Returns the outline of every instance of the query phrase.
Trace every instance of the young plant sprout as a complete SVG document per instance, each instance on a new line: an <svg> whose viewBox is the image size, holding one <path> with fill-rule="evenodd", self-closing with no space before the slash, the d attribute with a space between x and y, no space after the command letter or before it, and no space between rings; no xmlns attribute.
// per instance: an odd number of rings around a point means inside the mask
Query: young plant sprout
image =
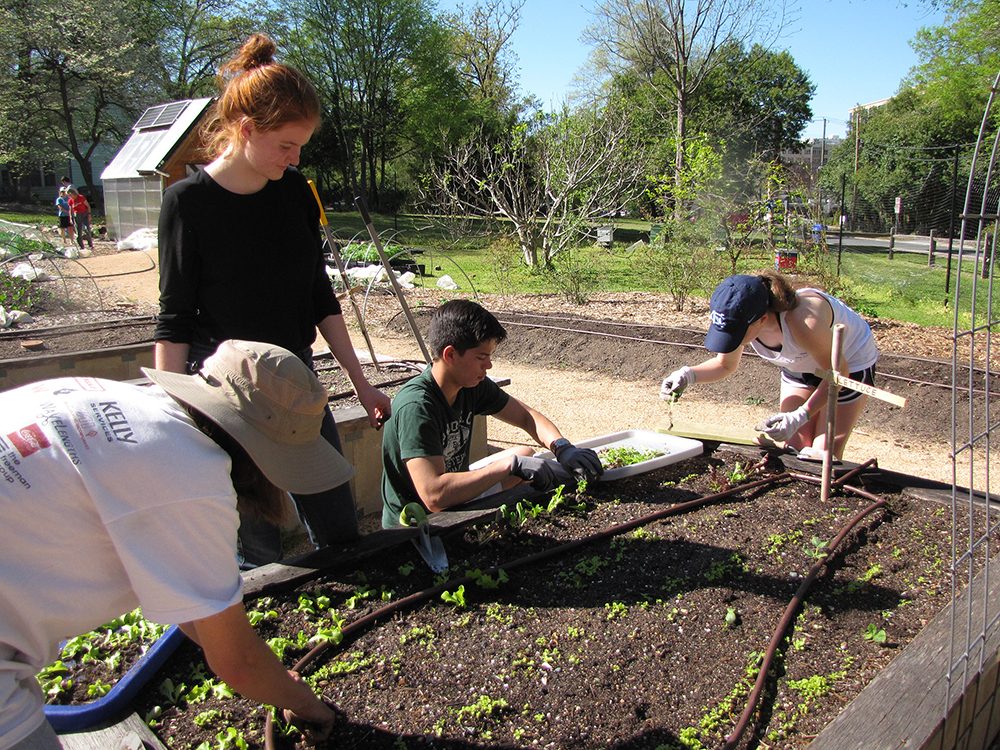
<svg viewBox="0 0 1000 750"><path fill-rule="evenodd" d="M621 468L657 458L666 454L662 451L650 448L642 449L630 446L621 446L604 449L597 452L605 469Z"/></svg>

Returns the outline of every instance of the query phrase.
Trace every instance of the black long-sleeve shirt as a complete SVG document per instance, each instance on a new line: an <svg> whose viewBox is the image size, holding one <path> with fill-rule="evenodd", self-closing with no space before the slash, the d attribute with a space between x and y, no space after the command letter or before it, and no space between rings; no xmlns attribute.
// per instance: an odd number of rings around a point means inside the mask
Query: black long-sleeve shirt
<svg viewBox="0 0 1000 750"><path fill-rule="evenodd" d="M317 324L329 315L342 313L326 272L319 231L319 208L303 175L289 168L281 179L269 181L261 191L246 196L229 192L202 170L168 188L164 193L158 231L160 275L160 309L154 339L216 348L221 341L232 338L272 343L298 353L314 342Z"/></svg>

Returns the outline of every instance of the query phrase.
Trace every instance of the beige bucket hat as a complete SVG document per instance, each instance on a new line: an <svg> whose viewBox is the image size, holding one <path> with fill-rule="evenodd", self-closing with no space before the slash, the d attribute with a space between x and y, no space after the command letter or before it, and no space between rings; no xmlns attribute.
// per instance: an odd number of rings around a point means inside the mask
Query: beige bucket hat
<svg viewBox="0 0 1000 750"><path fill-rule="evenodd" d="M228 339L205 361L199 373L191 375L141 368L146 376L177 400L202 412L240 443L268 479L279 488L296 494L314 494L342 484L353 476L355 470L338 451L319 434L328 394L313 372L290 351L274 345Z"/></svg>

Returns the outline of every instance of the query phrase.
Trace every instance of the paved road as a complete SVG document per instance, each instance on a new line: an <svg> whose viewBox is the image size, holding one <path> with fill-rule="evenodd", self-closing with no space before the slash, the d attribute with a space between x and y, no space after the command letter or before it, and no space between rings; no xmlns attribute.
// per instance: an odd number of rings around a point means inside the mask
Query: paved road
<svg viewBox="0 0 1000 750"><path fill-rule="evenodd" d="M854 235L845 233L843 237L843 247L854 249L859 248L863 250L888 252L889 244L888 238L882 238ZM927 256L929 238L906 235L895 238L895 252L919 253ZM947 238L937 238L935 258L946 258L948 253L948 246L949 242ZM974 259L976 248L975 240L965 239L963 256L969 260ZM834 232L827 232L827 244L831 251L838 249L840 240L838 234ZM959 241L956 237L952 244L952 251L956 257L959 251Z"/></svg>

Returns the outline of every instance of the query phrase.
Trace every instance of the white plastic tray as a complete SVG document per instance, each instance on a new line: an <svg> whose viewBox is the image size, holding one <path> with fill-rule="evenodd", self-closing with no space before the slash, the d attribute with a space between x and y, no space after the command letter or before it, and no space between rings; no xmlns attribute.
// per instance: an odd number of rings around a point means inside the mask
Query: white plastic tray
<svg viewBox="0 0 1000 750"><path fill-rule="evenodd" d="M640 450L655 450L664 452L664 455L628 466L606 470L601 478L605 482L643 473L699 455L703 452L703 444L698 440L644 430L628 430L581 441L574 443L579 447L593 448L596 452L607 448L624 447L633 447ZM548 450L535 455L540 458L553 459L554 455Z"/></svg>

